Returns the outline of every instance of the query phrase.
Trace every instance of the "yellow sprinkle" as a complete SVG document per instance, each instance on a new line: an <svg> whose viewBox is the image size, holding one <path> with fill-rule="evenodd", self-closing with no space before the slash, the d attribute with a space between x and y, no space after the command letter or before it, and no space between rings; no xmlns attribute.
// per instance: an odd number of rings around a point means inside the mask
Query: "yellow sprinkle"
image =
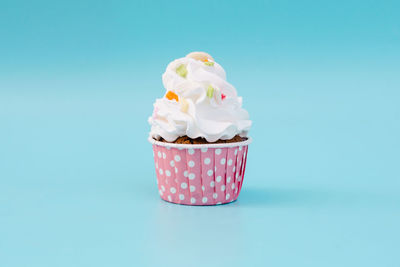
<svg viewBox="0 0 400 267"><path fill-rule="evenodd" d="M183 64L182 64L176 69L176 73L182 77L185 78L187 74L187 70L185 65Z"/></svg>
<svg viewBox="0 0 400 267"><path fill-rule="evenodd" d="M210 84L207 89L207 94L206 92L207 97L211 99L213 97L214 91L214 89Z"/></svg>
<svg viewBox="0 0 400 267"><path fill-rule="evenodd" d="M203 63L208 66L213 66L214 64L214 62L213 62L208 61Z"/></svg>
<svg viewBox="0 0 400 267"><path fill-rule="evenodd" d="M180 104L180 110L185 113L187 112L189 107L189 103L187 102L185 98L181 97L179 102Z"/></svg>

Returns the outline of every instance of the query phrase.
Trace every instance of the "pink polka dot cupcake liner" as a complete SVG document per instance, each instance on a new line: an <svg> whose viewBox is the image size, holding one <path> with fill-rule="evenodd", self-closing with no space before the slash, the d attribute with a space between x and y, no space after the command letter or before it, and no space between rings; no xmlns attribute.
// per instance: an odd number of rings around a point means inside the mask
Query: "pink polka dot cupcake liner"
<svg viewBox="0 0 400 267"><path fill-rule="evenodd" d="M152 143L153 147L155 166L159 193L162 199L169 202L186 205L214 205L223 204L235 201L238 197L242 187L246 164L248 146L251 142L251 138L243 142L220 144L202 144L198 145L178 144L173 144L162 142L149 138L150 143Z"/></svg>

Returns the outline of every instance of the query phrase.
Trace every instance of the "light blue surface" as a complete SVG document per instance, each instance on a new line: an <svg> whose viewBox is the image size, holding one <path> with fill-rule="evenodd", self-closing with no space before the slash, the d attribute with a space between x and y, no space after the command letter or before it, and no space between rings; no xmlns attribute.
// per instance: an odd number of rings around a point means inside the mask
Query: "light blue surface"
<svg viewBox="0 0 400 267"><path fill-rule="evenodd" d="M395 1L254 1L242 4L238 1L164 1L2 1L0 5L0 267L129 266L400 266L400 141L400 4ZM236 86L254 122L251 132L254 141L250 148L244 187L237 203L215 207L193 207L173 205L161 201L157 193L151 147L146 140L148 132L147 117L151 114L153 101L164 94L160 77L168 62L193 50L205 50L226 68L229 81Z"/></svg>

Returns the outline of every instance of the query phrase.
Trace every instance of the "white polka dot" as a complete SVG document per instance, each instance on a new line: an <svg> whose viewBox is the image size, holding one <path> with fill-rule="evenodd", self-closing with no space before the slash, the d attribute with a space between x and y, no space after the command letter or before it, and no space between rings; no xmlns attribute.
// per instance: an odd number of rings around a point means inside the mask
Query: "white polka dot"
<svg viewBox="0 0 400 267"><path fill-rule="evenodd" d="M168 151L169 150L172 149L170 147L166 147Z"/></svg>
<svg viewBox="0 0 400 267"><path fill-rule="evenodd" d="M163 154L163 159L166 159L166 155L164 151Z"/></svg>
<svg viewBox="0 0 400 267"><path fill-rule="evenodd" d="M224 158L222 158L220 162L223 166L226 162L226 159Z"/></svg>
<svg viewBox="0 0 400 267"><path fill-rule="evenodd" d="M173 187L171 187L170 190L171 193L174 194L176 193L176 189Z"/></svg>
<svg viewBox="0 0 400 267"><path fill-rule="evenodd" d="M203 203L206 203L208 199L206 198L208 197L203 197L202 200Z"/></svg>
<svg viewBox="0 0 400 267"><path fill-rule="evenodd" d="M170 166L173 167L175 166L175 163L172 159L170 162Z"/></svg>
<svg viewBox="0 0 400 267"><path fill-rule="evenodd" d="M191 203L193 204L196 203L196 200L193 196L191 199Z"/></svg>
<svg viewBox="0 0 400 267"><path fill-rule="evenodd" d="M225 191L225 185L222 185L221 187L221 191Z"/></svg>
<svg viewBox="0 0 400 267"><path fill-rule="evenodd" d="M163 173L163 171L160 167L159 172L161 176Z"/></svg>
<svg viewBox="0 0 400 267"><path fill-rule="evenodd" d="M184 172L184 177L188 177L188 171L186 169Z"/></svg>
<svg viewBox="0 0 400 267"><path fill-rule="evenodd" d="M176 162L179 162L181 159L182 158L178 155L174 155L176 156L174 158Z"/></svg>
<svg viewBox="0 0 400 267"><path fill-rule="evenodd" d="M188 166L190 167L194 167L195 165L194 160L193 162L192 160L188 162Z"/></svg>
<svg viewBox="0 0 400 267"><path fill-rule="evenodd" d="M192 155L194 154L194 149L189 149L188 152L191 156Z"/></svg>
<svg viewBox="0 0 400 267"><path fill-rule="evenodd" d="M161 187L162 191L165 191L165 187L162 185Z"/></svg>
<svg viewBox="0 0 400 267"><path fill-rule="evenodd" d="M215 152L215 154L220 155L221 153L221 149L216 149Z"/></svg>
<svg viewBox="0 0 400 267"><path fill-rule="evenodd" d="M204 163L208 165L209 163L210 165L211 159L210 158L205 158Z"/></svg>
<svg viewBox="0 0 400 267"><path fill-rule="evenodd" d="M156 180L157 186L159 183L158 179L157 178Z"/></svg>
<svg viewBox="0 0 400 267"><path fill-rule="evenodd" d="M211 169L207 171L207 175L210 176L214 175L213 174L213 169L212 171Z"/></svg>
<svg viewBox="0 0 400 267"><path fill-rule="evenodd" d="M171 176L171 172L168 170L165 171L166 175L167 176L169 176L167 177Z"/></svg>
<svg viewBox="0 0 400 267"><path fill-rule="evenodd" d="M227 183L230 183L231 181L231 177L229 177L231 176L227 177Z"/></svg>
<svg viewBox="0 0 400 267"><path fill-rule="evenodd" d="M239 150L235 149L234 154L235 155L237 155L238 151Z"/></svg>
<svg viewBox="0 0 400 267"><path fill-rule="evenodd" d="M182 189L186 189L187 187L187 183L183 182L182 184L181 182L181 187Z"/></svg>
<svg viewBox="0 0 400 267"><path fill-rule="evenodd" d="M214 187L215 186L215 182L213 181L210 182L210 187Z"/></svg>
<svg viewBox="0 0 400 267"><path fill-rule="evenodd" d="M168 195L168 200L171 201L172 201L172 199L170 195Z"/></svg>
<svg viewBox="0 0 400 267"><path fill-rule="evenodd" d="M159 158L163 157L162 156L161 152L159 150L158 153L157 153Z"/></svg>
<svg viewBox="0 0 400 267"><path fill-rule="evenodd" d="M180 200L184 200L184 195L183 194L179 194L179 198Z"/></svg>
<svg viewBox="0 0 400 267"><path fill-rule="evenodd" d="M241 177L237 177L237 181L241 181Z"/></svg>
<svg viewBox="0 0 400 267"><path fill-rule="evenodd" d="M205 192L205 187L204 186L201 187L203 192L204 190Z"/></svg>
<svg viewBox="0 0 400 267"><path fill-rule="evenodd" d="M221 176L217 176L216 179L217 182L221 182L222 178Z"/></svg>
<svg viewBox="0 0 400 267"><path fill-rule="evenodd" d="M239 148L239 151L241 151L243 147L241 145Z"/></svg>
<svg viewBox="0 0 400 267"><path fill-rule="evenodd" d="M218 202L215 204L220 205L222 204L222 202Z"/></svg>
<svg viewBox="0 0 400 267"><path fill-rule="evenodd" d="M201 148L202 153L203 152L207 152L208 150L208 148Z"/></svg>
<svg viewBox="0 0 400 267"><path fill-rule="evenodd" d="M238 190L238 188L235 189L235 194L237 194Z"/></svg>
<svg viewBox="0 0 400 267"><path fill-rule="evenodd" d="M234 189L235 188L235 184L233 182L231 188Z"/></svg>
<svg viewBox="0 0 400 267"><path fill-rule="evenodd" d="M236 172L236 176L235 174L236 178L238 178L239 174L239 172Z"/></svg>
<svg viewBox="0 0 400 267"><path fill-rule="evenodd" d="M163 195L163 191L161 190L159 190L159 194L162 196Z"/></svg>
<svg viewBox="0 0 400 267"><path fill-rule="evenodd" d="M232 159L229 159L228 162L228 166L231 166L233 162Z"/></svg>
<svg viewBox="0 0 400 267"><path fill-rule="evenodd" d="M230 194L228 194L230 193L226 194L226 199L227 201L230 197Z"/></svg>
<svg viewBox="0 0 400 267"><path fill-rule="evenodd" d="M194 173L190 173L188 177L190 180L196 179L195 178L195 174Z"/></svg>
<svg viewBox="0 0 400 267"><path fill-rule="evenodd" d="M217 193L213 193L213 197L215 200L218 196Z"/></svg>
<svg viewBox="0 0 400 267"><path fill-rule="evenodd" d="M194 187L196 186L191 185L190 188L190 192L194 192L196 188Z"/></svg>
<svg viewBox="0 0 400 267"><path fill-rule="evenodd" d="M177 175L178 171L178 170L175 166L175 172Z"/></svg>
<svg viewBox="0 0 400 267"><path fill-rule="evenodd" d="M235 172L236 168L235 165L232 169L232 172Z"/></svg>

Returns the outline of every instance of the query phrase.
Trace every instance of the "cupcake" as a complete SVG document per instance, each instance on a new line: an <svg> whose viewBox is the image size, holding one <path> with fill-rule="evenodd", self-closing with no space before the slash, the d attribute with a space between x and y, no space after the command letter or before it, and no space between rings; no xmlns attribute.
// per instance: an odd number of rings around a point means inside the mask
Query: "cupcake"
<svg viewBox="0 0 400 267"><path fill-rule="evenodd" d="M242 187L246 163L248 146L252 142L248 135L251 124L248 112L242 108L242 98L238 96L235 88L226 81L226 75L224 70L209 54L202 52L192 52L185 57L177 59L170 63L162 77L163 83L166 90L164 96L155 102L153 114L148 120L151 127L149 140L153 147L154 157L159 193L162 199L169 202L188 205L214 205L228 203L236 200Z"/></svg>

